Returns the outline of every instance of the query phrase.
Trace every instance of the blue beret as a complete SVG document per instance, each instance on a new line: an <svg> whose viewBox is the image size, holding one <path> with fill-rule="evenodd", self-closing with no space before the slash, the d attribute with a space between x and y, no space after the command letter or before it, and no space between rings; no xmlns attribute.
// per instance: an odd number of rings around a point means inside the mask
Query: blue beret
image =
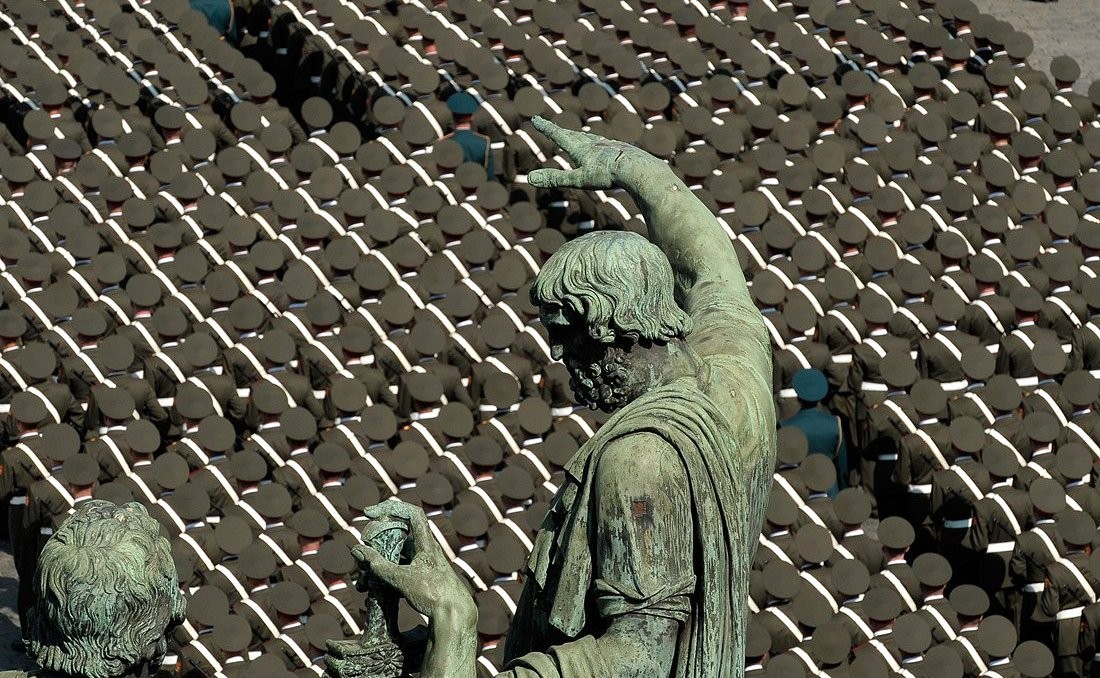
<svg viewBox="0 0 1100 678"><path fill-rule="evenodd" d="M466 92L456 92L447 99L447 106L454 114L465 115L471 114L477 109L479 104L473 96Z"/></svg>
<svg viewBox="0 0 1100 678"><path fill-rule="evenodd" d="M793 379L793 387L799 399L809 402L817 402L823 400L828 391L828 383L824 373L817 369L804 369L796 373Z"/></svg>

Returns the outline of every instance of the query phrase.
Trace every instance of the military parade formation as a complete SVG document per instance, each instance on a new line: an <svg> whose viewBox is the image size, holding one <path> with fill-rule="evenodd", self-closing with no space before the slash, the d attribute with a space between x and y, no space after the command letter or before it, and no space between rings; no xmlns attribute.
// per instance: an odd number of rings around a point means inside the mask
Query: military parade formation
<svg viewBox="0 0 1100 678"><path fill-rule="evenodd" d="M392 496L425 509L435 537L478 603L479 675L497 675L535 536L577 450L609 416L578 405L528 292L536 273L564 241L597 228L646 229L626 192L534 188L526 173L569 163L531 123L533 116L634 144L666 161L717 217L733 243L772 340L779 457L751 578L744 675L935 678L1100 675L1100 488L1100 84L1087 85L1071 57L1055 57L1047 74L1030 65L1031 38L964 0L501 0L235 0L13 0L0 4L0 474L24 624L39 550L77 505L91 498L142 503L170 540L188 617L172 634L163 676L272 677L322 675L326 642L359 636L366 604L352 553L369 507ZM400 630L422 634L424 618L403 603Z"/></svg>

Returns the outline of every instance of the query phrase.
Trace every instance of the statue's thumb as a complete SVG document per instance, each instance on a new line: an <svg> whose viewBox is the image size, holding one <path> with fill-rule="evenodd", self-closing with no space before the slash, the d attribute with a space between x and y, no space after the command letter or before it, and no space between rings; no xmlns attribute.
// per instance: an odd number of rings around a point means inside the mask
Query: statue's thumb
<svg viewBox="0 0 1100 678"><path fill-rule="evenodd" d="M391 581L391 577L398 566L387 559L375 549L369 546L361 545L352 549L352 554L361 566L365 565L370 572L388 583Z"/></svg>
<svg viewBox="0 0 1100 678"><path fill-rule="evenodd" d="M551 169L537 169L532 171L528 175L528 183L538 188L545 188L554 186L553 175L555 170Z"/></svg>

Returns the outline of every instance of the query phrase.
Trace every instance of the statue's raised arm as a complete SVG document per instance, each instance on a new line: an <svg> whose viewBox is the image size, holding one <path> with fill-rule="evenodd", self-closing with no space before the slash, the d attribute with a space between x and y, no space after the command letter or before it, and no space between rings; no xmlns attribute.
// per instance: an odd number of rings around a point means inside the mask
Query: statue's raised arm
<svg viewBox="0 0 1100 678"><path fill-rule="evenodd" d="M621 188L628 192L640 210L648 229L649 239L665 253L675 274L677 299L695 323L696 334L700 335L717 325L734 324L725 328L733 344L690 342L704 355L729 351L737 353L753 352L770 361L770 352L763 323L752 301L733 244L714 216L664 161L635 146L584 132L569 130L536 116L533 125L566 152L575 167L569 170L546 168L534 170L528 176L529 183L537 187L600 190Z"/></svg>
<svg viewBox="0 0 1100 678"><path fill-rule="evenodd" d="M664 161L633 145L584 132L565 129L541 117L534 117L533 125L558 145L569 157L575 167L570 170L544 168L531 171L528 182L537 187L593 190L624 189L630 194L641 211L649 232L650 240L664 251L672 266L681 292L686 292L699 283L717 281L730 283L732 293L752 305L734 247L713 215L689 190Z"/></svg>

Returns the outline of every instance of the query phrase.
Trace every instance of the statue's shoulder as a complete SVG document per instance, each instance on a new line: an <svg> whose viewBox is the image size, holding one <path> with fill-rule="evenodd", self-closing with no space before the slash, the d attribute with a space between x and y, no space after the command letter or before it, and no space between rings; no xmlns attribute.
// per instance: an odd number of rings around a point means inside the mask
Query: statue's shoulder
<svg viewBox="0 0 1100 678"><path fill-rule="evenodd" d="M0 671L0 678L32 678L34 674L30 674L24 671L16 670L11 670L7 671Z"/></svg>
<svg viewBox="0 0 1100 678"><path fill-rule="evenodd" d="M657 478L667 481L672 474L683 474L683 468L676 449L667 439L653 432L652 431L631 431L615 438L604 448L598 460L597 473L597 482L607 482L608 478L617 478L619 484L631 484L644 483L652 479Z"/></svg>
<svg viewBox="0 0 1100 678"><path fill-rule="evenodd" d="M664 436L654 433L654 429L664 430L670 421L691 417L693 408L686 404L707 398L693 379L684 378L651 390L629 403L606 422L592 439L586 442L583 448L591 453L599 452L601 460L608 456L629 458L631 453L638 448L645 448L647 454L675 454L675 448Z"/></svg>
<svg viewBox="0 0 1100 678"><path fill-rule="evenodd" d="M675 380L652 389L630 403L615 417L604 425L617 437L632 435L636 431L666 431L673 427L679 430L692 430L701 426L724 425L719 402L712 395L713 385L709 385L697 375L687 374Z"/></svg>

